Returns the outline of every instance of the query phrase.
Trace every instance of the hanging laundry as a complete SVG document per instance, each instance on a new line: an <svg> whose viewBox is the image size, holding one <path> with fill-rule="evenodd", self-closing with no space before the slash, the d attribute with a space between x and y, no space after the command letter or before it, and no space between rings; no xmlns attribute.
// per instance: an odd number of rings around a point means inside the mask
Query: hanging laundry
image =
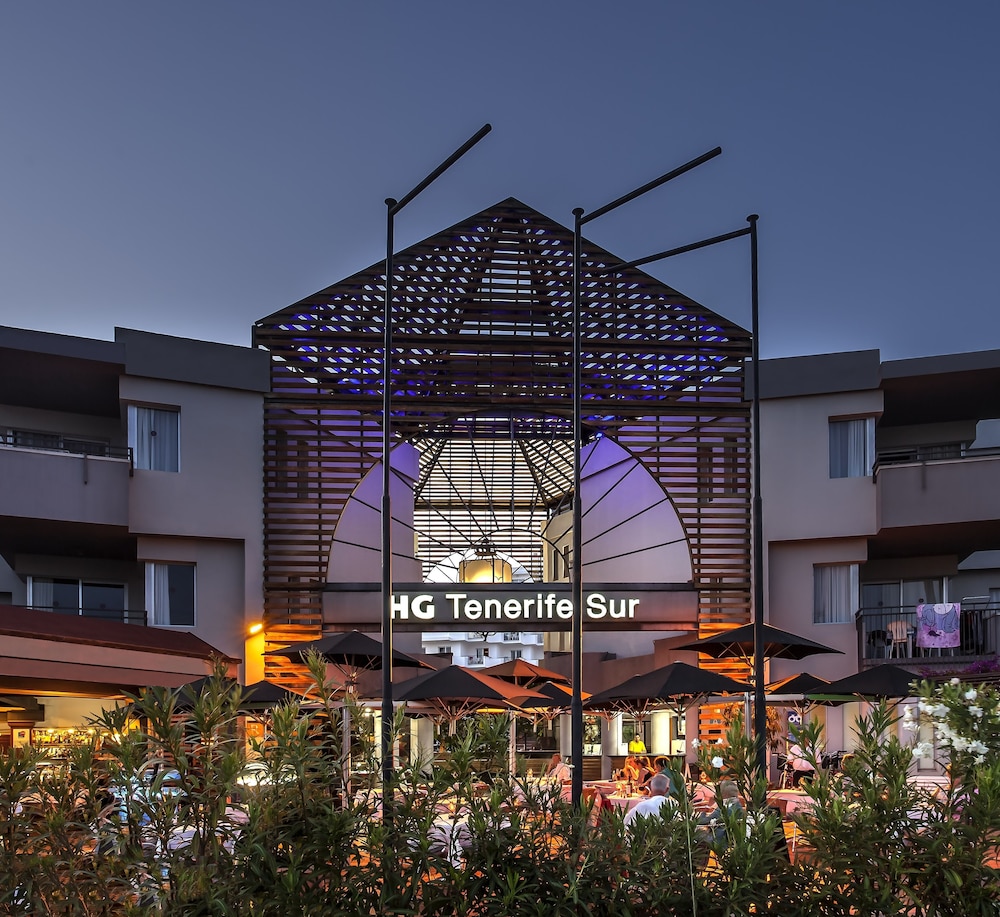
<svg viewBox="0 0 1000 917"><path fill-rule="evenodd" d="M960 618L961 610L960 603L919 604L916 609L917 628L916 645L922 648L955 648L960 646Z"/></svg>

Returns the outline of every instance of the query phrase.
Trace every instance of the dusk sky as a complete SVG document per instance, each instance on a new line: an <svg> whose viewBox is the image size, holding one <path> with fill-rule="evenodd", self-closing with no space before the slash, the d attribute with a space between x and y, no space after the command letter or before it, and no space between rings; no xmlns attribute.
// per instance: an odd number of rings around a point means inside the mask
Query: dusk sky
<svg viewBox="0 0 1000 917"><path fill-rule="evenodd" d="M400 249L511 196L567 226L577 205L590 211L717 145L722 156L586 227L588 238L626 260L745 226L748 213L760 213L761 353L765 358L878 347L885 359L1000 348L997 266L1000 261L1000 2L921 0L606 2L559 0L494 4L470 0L301 0L297 2L0 0L0 253L0 324L111 340L115 326L248 345L253 322L385 257L385 197L401 197L487 121L493 133L397 216L396 239ZM748 246L743 240L653 266L651 273L736 323L750 325Z"/></svg>

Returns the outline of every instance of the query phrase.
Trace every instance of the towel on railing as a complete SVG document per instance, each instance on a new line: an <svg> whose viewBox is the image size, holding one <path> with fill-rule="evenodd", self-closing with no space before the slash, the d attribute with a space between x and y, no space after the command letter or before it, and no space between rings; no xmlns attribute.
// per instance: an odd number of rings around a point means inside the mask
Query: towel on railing
<svg viewBox="0 0 1000 917"><path fill-rule="evenodd" d="M916 609L917 628L916 645L922 648L952 648L960 646L960 618L961 610L960 603L919 604Z"/></svg>

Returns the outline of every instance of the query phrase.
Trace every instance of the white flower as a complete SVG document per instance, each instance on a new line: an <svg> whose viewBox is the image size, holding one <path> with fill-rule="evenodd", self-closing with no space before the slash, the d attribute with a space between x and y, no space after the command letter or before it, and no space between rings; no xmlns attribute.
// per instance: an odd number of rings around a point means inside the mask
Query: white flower
<svg viewBox="0 0 1000 917"><path fill-rule="evenodd" d="M982 707L975 705L969 705L969 711L973 716L978 718L982 717L984 712Z"/></svg>
<svg viewBox="0 0 1000 917"><path fill-rule="evenodd" d="M724 740L722 738L718 738L715 743L717 745L722 745L724 744Z"/></svg>
<svg viewBox="0 0 1000 917"><path fill-rule="evenodd" d="M928 742L924 741L919 743L914 747L913 752L916 757L923 758L929 757L932 753L934 747Z"/></svg>
<svg viewBox="0 0 1000 917"><path fill-rule="evenodd" d="M951 686L952 685L958 685L962 683L958 677L953 677L950 681Z"/></svg>
<svg viewBox="0 0 1000 917"><path fill-rule="evenodd" d="M691 744L693 749L694 748L698 748L701 744L700 740L696 738L694 739L693 739Z"/></svg>
<svg viewBox="0 0 1000 917"><path fill-rule="evenodd" d="M982 742L978 740L974 740L969 745L969 752L979 755L985 755L989 748Z"/></svg>
<svg viewBox="0 0 1000 917"><path fill-rule="evenodd" d="M966 700L975 700L978 696L975 688L970 688L965 692L964 696Z"/></svg>
<svg viewBox="0 0 1000 917"><path fill-rule="evenodd" d="M716 756L712 758L712 766L717 769L721 769L724 765L724 759L720 756Z"/></svg>

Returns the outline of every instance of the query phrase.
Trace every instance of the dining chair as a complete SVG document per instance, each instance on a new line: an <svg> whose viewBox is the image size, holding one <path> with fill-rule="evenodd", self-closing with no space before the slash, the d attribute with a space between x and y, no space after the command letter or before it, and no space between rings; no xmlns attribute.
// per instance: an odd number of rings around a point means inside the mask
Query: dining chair
<svg viewBox="0 0 1000 917"><path fill-rule="evenodd" d="M895 657L912 658L912 632L908 622L902 619L897 619L888 622L887 629L892 641L890 655ZM902 652L905 644L905 657Z"/></svg>

